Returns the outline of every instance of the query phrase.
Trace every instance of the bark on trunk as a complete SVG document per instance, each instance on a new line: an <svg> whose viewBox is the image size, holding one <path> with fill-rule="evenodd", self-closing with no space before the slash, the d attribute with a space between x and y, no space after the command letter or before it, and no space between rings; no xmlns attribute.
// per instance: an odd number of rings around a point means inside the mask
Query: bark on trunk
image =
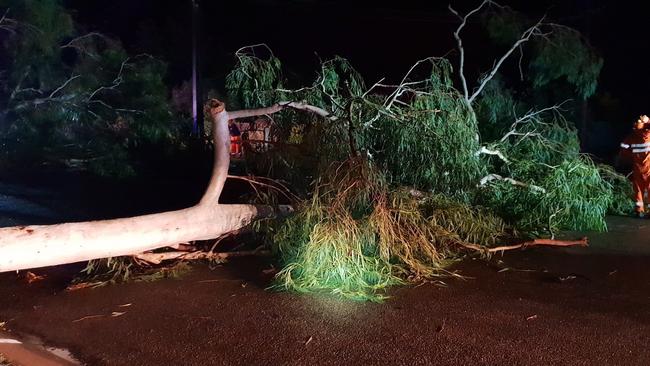
<svg viewBox="0 0 650 366"><path fill-rule="evenodd" d="M285 108L301 109L332 119L329 113L319 108L300 103L283 102L270 107L257 110L227 112L223 103L213 99L206 104L205 115L212 119L215 151L215 159L212 177L203 197L196 206L181 210L134 217L100 221L0 228L0 272L12 271L84 261L95 259L135 254L184 242L216 238L245 226L255 219L275 216L276 211L271 206L243 205L219 205L218 200L227 178L230 158L229 153L229 143L228 120L238 118L275 113Z"/></svg>
<svg viewBox="0 0 650 366"><path fill-rule="evenodd" d="M205 240L215 238L243 227L255 219L274 216L274 210L267 206L239 205L199 205L181 210L120 219L49 225L10 227L0 229L0 272L26 269L85 261L93 259L130 255L194 240Z"/></svg>

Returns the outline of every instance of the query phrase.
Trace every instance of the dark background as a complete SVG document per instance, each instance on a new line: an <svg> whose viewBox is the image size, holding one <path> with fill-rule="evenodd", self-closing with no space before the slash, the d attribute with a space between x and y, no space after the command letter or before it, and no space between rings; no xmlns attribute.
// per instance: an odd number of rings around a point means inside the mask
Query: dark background
<svg viewBox="0 0 650 366"><path fill-rule="evenodd" d="M337 54L349 59L370 83L385 76L392 80L399 78L417 60L425 57L447 55L456 64L455 44L452 33L459 21L446 7L450 2L461 14L478 5L480 1L429 0L419 1L266 0L211 1L197 0L199 4L201 77L205 84L218 88L223 82L223 78L233 64L233 52L242 46L260 43L267 43L288 69L290 77L312 80L319 60ZM650 113L650 88L648 25L642 2L606 0L553 0L513 1L500 2L533 17L547 14L549 20L571 26L581 31L605 60L597 93L589 101L590 150L606 154L615 147L639 114ZM148 52L169 62L168 82L173 86L191 78L191 46L192 12L190 0L161 1L157 0L67 0L66 4L87 31L98 30L121 39L125 47L132 53ZM497 50L487 46L482 29L475 21L464 32L468 61L468 76L470 80L490 67ZM505 67L516 67L512 59Z"/></svg>

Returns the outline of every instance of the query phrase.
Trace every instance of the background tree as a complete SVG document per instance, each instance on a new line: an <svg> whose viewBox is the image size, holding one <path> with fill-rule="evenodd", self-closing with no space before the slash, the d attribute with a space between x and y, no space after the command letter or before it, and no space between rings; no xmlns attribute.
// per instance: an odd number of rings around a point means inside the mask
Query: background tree
<svg viewBox="0 0 650 366"><path fill-rule="evenodd" d="M128 56L118 42L98 33L79 34L71 17L57 0L31 1L3 0L0 4L3 14L1 72L3 80L0 95L3 116L0 131L5 161L20 161L21 166L28 162L62 162L75 165L82 164L94 172L104 175L129 175L134 173L129 153L140 146L155 143L168 145L178 138L177 128L167 103L167 89L163 81L166 64L147 55Z"/></svg>

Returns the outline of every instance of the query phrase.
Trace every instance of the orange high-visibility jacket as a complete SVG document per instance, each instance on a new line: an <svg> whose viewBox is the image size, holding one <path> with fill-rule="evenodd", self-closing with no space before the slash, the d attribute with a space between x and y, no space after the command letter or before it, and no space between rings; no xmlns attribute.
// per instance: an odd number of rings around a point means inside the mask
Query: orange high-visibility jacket
<svg viewBox="0 0 650 366"><path fill-rule="evenodd" d="M641 180L645 182L650 181L650 129L646 128L642 129L635 129L621 144L622 152L622 156L630 158L633 164L633 180Z"/></svg>

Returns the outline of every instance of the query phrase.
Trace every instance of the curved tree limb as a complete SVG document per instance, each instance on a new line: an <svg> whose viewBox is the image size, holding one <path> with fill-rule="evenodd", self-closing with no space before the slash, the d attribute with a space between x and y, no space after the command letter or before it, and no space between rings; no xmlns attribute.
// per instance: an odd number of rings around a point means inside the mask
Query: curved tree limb
<svg viewBox="0 0 650 366"><path fill-rule="evenodd" d="M291 108L311 112L334 121L338 118L321 108L304 103L285 101L277 103L269 107L228 112L222 102L213 99L207 103L213 103L213 107L206 107L206 115L210 116L213 124L212 129L215 148L215 156L212 175L208 187L200 201L199 204L204 204L217 203L228 175L228 171L230 160L229 148L230 142L230 137L228 127L228 121L236 119L274 114L286 108Z"/></svg>
<svg viewBox="0 0 650 366"><path fill-rule="evenodd" d="M228 172L230 158L229 153L229 141L228 120L233 117L238 118L276 112L288 107L312 112L332 120L336 118L320 108L297 102L283 102L271 107L255 110L228 112L222 102L211 100L206 106L207 115L212 118L214 135L215 159L213 167L213 175L202 199L196 206L180 210L119 219L48 225L37 225L0 228L0 272L11 271L77 262L95 259L136 254L185 242L211 239L239 229L260 218L271 218L291 211L286 207L278 209L262 205L234 204L223 205L218 203Z"/></svg>
<svg viewBox="0 0 650 366"><path fill-rule="evenodd" d="M468 87L464 71L465 53L462 40L460 33L467 23L468 18L478 12L486 5L493 3L491 0L484 0L478 7L472 10L464 16L461 16L450 4L448 7L451 12L455 15L462 21L461 23L454 33L454 38L456 39L459 52L460 61L459 70L459 74L461 79L463 90L463 94L466 100L469 101L469 94Z"/></svg>

